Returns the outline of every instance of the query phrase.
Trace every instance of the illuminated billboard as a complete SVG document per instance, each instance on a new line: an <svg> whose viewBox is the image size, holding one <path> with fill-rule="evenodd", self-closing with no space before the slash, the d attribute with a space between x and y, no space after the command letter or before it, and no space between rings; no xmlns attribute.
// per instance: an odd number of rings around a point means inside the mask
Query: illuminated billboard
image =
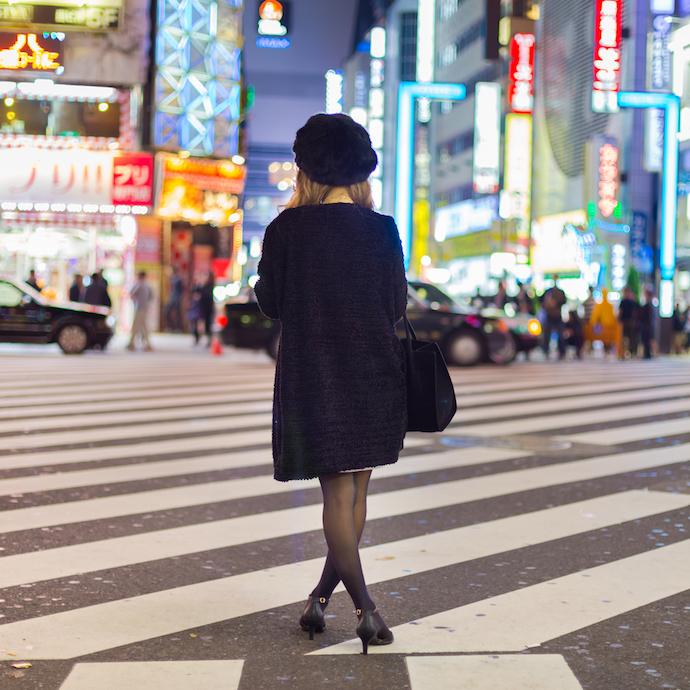
<svg viewBox="0 0 690 690"><path fill-rule="evenodd" d="M592 101L592 111L597 112L618 112L617 94L619 90L621 47L621 20L622 0L596 0L595 19L595 46L593 66L594 70Z"/></svg>
<svg viewBox="0 0 690 690"><path fill-rule="evenodd" d="M257 29L259 36L256 43L258 48L288 48L290 45L290 39L286 37L289 30L289 2L274 0L260 0L258 8L258 22Z"/></svg>
<svg viewBox="0 0 690 690"><path fill-rule="evenodd" d="M494 194L498 192L499 182L500 150L501 132L501 85L494 82L478 82L475 89L475 117L474 140L473 177L474 192L485 194Z"/></svg>
<svg viewBox="0 0 690 690"><path fill-rule="evenodd" d="M1 32L0 37L0 69L46 71L60 74L64 71L62 50L65 34L35 33L9 33Z"/></svg>
<svg viewBox="0 0 690 690"><path fill-rule="evenodd" d="M534 70L535 36L529 33L518 33L513 36L510 45L511 61L509 71L509 81L508 100L511 111L517 113L532 113L534 100Z"/></svg>
<svg viewBox="0 0 690 690"><path fill-rule="evenodd" d="M0 26L21 28L25 31L29 25L33 30L40 29L64 30L75 29L82 31L119 31L121 27L121 11L123 4L122 0L89 0L85 3L78 0L64 0L46 4L42 2L30 3L17 3L5 0L0 2Z"/></svg>
<svg viewBox="0 0 690 690"><path fill-rule="evenodd" d="M529 245L531 206L532 170L532 115L512 113L506 116L505 141L504 187L509 200L509 219L517 220L517 244L526 250Z"/></svg>

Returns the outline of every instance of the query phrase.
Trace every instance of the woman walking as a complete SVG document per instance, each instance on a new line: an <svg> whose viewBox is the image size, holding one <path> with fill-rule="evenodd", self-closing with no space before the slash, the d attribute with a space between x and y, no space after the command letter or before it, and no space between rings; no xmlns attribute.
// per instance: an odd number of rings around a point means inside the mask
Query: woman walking
<svg viewBox="0 0 690 690"><path fill-rule="evenodd" d="M335 587L342 580L357 610L357 632L366 655L368 645L390 644L393 639L367 589L357 548L365 525L368 482L373 468L397 462L406 430L406 392L403 352L394 327L406 308L407 288L400 240L393 218L374 213L368 178L378 163L367 132L346 115L314 115L297 133L293 149L298 170L295 192L285 210L266 228L255 293L264 315L281 321L281 341L277 360L273 414L273 450L275 479L284 481L319 477L323 496L323 523L328 552L322 576L309 598L299 625L311 634L325 630L324 610Z"/></svg>

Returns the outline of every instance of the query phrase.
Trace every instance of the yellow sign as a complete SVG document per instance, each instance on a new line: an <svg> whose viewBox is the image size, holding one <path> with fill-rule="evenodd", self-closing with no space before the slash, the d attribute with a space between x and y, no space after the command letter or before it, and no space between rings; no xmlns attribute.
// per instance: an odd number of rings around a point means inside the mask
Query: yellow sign
<svg viewBox="0 0 690 690"><path fill-rule="evenodd" d="M0 50L0 69L6 69L19 70L31 68L39 70L55 70L61 66L59 53L45 50L38 42L37 35L33 34L18 34L14 43L10 48Z"/></svg>

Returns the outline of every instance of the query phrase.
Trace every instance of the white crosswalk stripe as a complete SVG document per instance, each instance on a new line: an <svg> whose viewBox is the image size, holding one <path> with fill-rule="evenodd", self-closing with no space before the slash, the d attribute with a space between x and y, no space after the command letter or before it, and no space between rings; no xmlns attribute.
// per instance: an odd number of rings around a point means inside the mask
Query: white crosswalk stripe
<svg viewBox="0 0 690 690"><path fill-rule="evenodd" d="M148 642L303 602L322 566L324 558L302 557L290 545L320 531L318 480L283 484L272 480L270 437L273 370L269 364L226 365L216 373L219 360L196 360L186 366L182 354L147 360L112 354L106 358L26 358L37 365L34 371L0 358L0 542L7 551L0 560L0 593L7 602L33 601L21 595L73 578L101 581L101 572L121 583L132 567L174 568L175 559L278 541L291 556L283 562L266 555L259 568L242 562L239 572L200 579L176 570L174 586L161 579L144 591L126 585L114 598L105 589L92 592L84 603L59 597L67 606L27 604L27 614L8 609L0 613L0 644L23 659L45 663L107 653L108 659L77 663L65 671L61 690L148 688L238 688L251 656L175 661L117 655L117 649ZM430 579L466 564L511 553L535 552L564 540L587 540L600 531L680 514L690 507L690 493L663 489L661 474L690 461L690 374L675 361L616 363L591 360L562 366L547 363L453 371L459 408L452 426L441 435L410 434L400 462L374 471L368 514L369 524L401 525L399 535L361 548L363 567L371 585ZM576 690L582 686L563 654L519 653L690 590L690 539L678 539L580 567L566 559L562 575L440 610L437 605L393 627L395 643L371 651L405 659L410 690L525 687ZM361 644L344 636L327 646L293 651L316 664L325 656L359 653ZM142 521L135 533L117 531L141 515L180 519L178 526L150 528ZM492 518L453 524L470 503ZM424 522L443 511L455 517L426 534ZM560 502L552 499L571 487L596 487ZM208 508L222 504L235 511L215 518ZM418 532L405 535L410 519ZM536 504L515 497L535 495Z"/></svg>

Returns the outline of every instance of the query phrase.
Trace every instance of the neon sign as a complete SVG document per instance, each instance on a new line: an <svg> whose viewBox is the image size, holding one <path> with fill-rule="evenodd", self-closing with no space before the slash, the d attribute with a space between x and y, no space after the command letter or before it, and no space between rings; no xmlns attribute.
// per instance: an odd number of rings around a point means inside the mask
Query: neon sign
<svg viewBox="0 0 690 690"><path fill-rule="evenodd" d="M18 70L31 69L46 71L55 71L62 67L60 62L61 58L60 52L45 48L39 44L37 34L33 33L23 33L19 34L4 34L0 40L0 69ZM5 48L7 37L13 43ZM58 41L52 40L53 45Z"/></svg>
<svg viewBox="0 0 690 690"><path fill-rule="evenodd" d="M501 110L501 85L494 82L478 82L475 88L475 119L474 140L473 185L476 192L484 194L497 194L499 183L500 144L501 136L500 126Z"/></svg>
<svg viewBox="0 0 690 690"><path fill-rule="evenodd" d="M266 36L285 36L288 32L288 3L275 0L266 0L259 5L258 34Z"/></svg>
<svg viewBox="0 0 690 690"><path fill-rule="evenodd" d="M526 249L529 243L531 210L532 170L532 116L528 114L507 114L506 119L506 126L505 143L506 147L504 181L504 187L510 199L510 217L517 221L517 244Z"/></svg>
<svg viewBox="0 0 690 690"><path fill-rule="evenodd" d="M597 205L604 217L608 217L613 214L618 204L616 197L616 191L618 187L617 179L618 173L617 163L618 157L618 149L609 142L599 148L599 195L600 199Z"/></svg>
<svg viewBox="0 0 690 690"><path fill-rule="evenodd" d="M532 114L534 97L533 93L535 37L533 34L519 33L512 38L510 49L512 59L509 72L510 82L508 96L510 107L513 112Z"/></svg>
<svg viewBox="0 0 690 690"><path fill-rule="evenodd" d="M596 0L595 35L594 76L592 98L592 110L596 112L618 112L617 94L619 87L621 47L621 0Z"/></svg>

